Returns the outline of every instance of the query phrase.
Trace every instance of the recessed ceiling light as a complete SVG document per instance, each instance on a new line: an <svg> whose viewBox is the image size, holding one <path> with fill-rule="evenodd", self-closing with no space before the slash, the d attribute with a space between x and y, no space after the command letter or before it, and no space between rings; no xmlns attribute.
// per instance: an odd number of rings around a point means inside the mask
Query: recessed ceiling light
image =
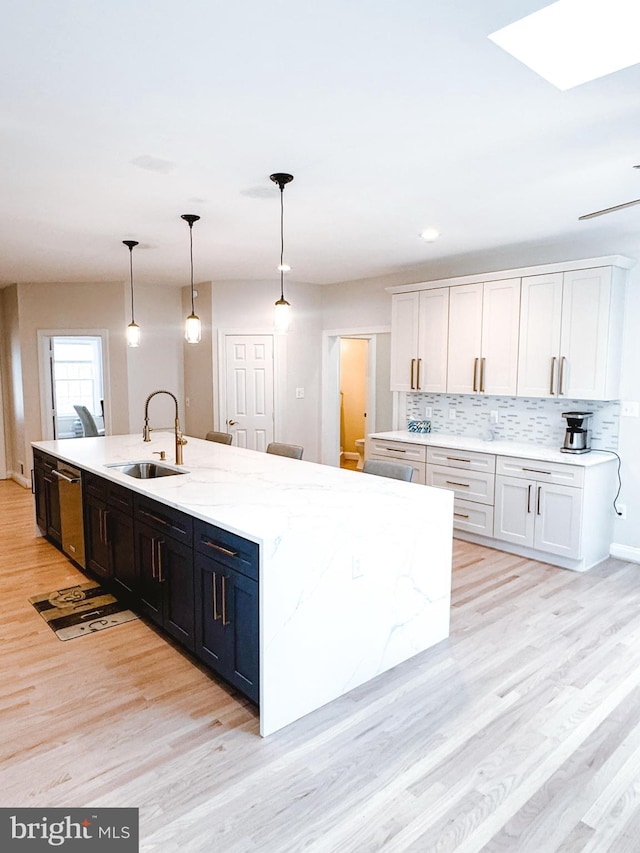
<svg viewBox="0 0 640 853"><path fill-rule="evenodd" d="M558 88L565 90L636 64L640 62L640 40L637 35L640 25L640 3L636 0L558 0L550 5L489 35L492 41Z"/></svg>
<svg viewBox="0 0 640 853"><path fill-rule="evenodd" d="M434 227L430 227L425 229L420 233L420 237L426 242L434 242L441 236L440 231Z"/></svg>

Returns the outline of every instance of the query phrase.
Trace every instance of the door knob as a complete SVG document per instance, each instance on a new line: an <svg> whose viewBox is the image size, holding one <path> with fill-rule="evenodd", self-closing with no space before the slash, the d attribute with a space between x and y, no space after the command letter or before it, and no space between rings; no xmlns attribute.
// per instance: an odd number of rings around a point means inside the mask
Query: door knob
<svg viewBox="0 0 640 853"><path fill-rule="evenodd" d="M238 424L238 422L234 420L227 420L226 422L228 426L233 426Z"/></svg>

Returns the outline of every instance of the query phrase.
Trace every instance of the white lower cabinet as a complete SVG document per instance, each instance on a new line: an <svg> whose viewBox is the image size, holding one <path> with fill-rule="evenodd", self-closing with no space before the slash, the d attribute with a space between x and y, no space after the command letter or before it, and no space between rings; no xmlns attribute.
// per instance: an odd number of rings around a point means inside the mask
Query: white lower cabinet
<svg viewBox="0 0 640 853"><path fill-rule="evenodd" d="M582 556L581 547L582 489L529 479L504 476L496 476L495 514L493 538L569 558L578 559Z"/></svg>
<svg viewBox="0 0 640 853"><path fill-rule="evenodd" d="M427 449L425 446L409 442L389 441L367 437L365 445L365 458L373 460L399 461L412 467L414 473L411 482L426 485L426 453Z"/></svg>
<svg viewBox="0 0 640 853"><path fill-rule="evenodd" d="M426 484L454 491L454 510L453 525L454 529L485 536L493 536L495 469L496 455L477 452L456 451L446 448L429 446L427 450Z"/></svg>

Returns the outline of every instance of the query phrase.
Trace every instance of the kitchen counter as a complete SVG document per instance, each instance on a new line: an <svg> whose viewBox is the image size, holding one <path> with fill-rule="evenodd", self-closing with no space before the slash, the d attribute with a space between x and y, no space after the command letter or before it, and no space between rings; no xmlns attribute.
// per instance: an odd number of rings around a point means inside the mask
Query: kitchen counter
<svg viewBox="0 0 640 853"><path fill-rule="evenodd" d="M260 732L266 736L446 638L449 631L453 496L446 491L190 438L184 450L184 475L140 481L105 466L112 463L159 459L153 453L165 450L168 464L174 461L173 433L155 431L149 444L136 435L35 442L34 447L149 497L255 542L260 546L259 592L260 600Z"/></svg>
<svg viewBox="0 0 640 853"><path fill-rule="evenodd" d="M531 444L496 440L490 441L479 438L438 433L417 433L406 430L371 433L368 438L408 442L425 446L442 447L464 451L489 453L502 456L518 457L547 462L576 465L586 468L612 461L613 453L596 451L580 454L563 453L556 447L548 447Z"/></svg>

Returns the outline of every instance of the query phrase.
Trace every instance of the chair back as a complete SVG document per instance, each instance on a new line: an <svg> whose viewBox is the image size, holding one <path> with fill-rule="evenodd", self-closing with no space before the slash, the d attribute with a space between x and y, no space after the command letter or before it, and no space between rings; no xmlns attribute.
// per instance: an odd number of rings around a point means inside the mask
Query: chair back
<svg viewBox="0 0 640 853"><path fill-rule="evenodd" d="M93 417L86 406L82 405L73 405L74 408L82 424L84 435L86 437L93 437L103 435L104 431L99 430Z"/></svg>
<svg viewBox="0 0 640 853"><path fill-rule="evenodd" d="M363 466L363 473L371 474L410 482L413 476L413 468L409 465L400 462L396 462L381 460L366 460Z"/></svg>
<svg viewBox="0 0 640 853"><path fill-rule="evenodd" d="M266 449L266 453L297 459L301 459L303 455L303 447L297 445L275 442L271 442Z"/></svg>
<svg viewBox="0 0 640 853"><path fill-rule="evenodd" d="M216 431L210 431L205 435L205 440L227 445L232 444L233 438L233 434Z"/></svg>

